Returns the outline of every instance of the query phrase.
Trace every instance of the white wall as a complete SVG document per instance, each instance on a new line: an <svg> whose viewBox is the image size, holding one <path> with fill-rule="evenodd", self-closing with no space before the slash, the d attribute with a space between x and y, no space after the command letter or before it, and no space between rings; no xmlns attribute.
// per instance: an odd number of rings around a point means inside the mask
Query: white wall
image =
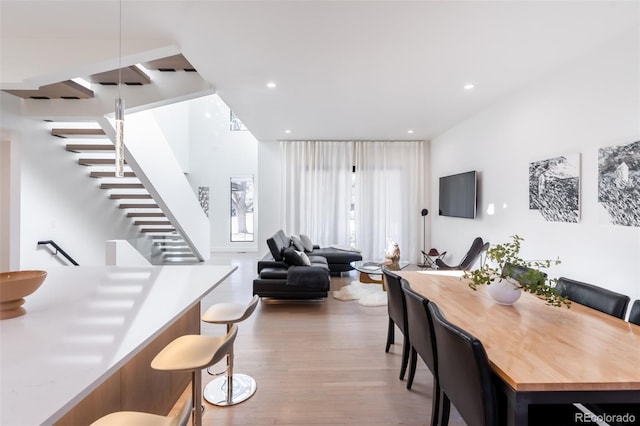
<svg viewBox="0 0 640 426"><path fill-rule="evenodd" d="M613 226L602 221L603 210L597 203L598 148L631 143L640 140L640 41L637 28L550 73L531 86L458 125L432 141L432 182L431 211L437 211L439 176L475 169L480 172L478 218L474 220L441 217L430 215L432 223L432 246L449 252L446 261L457 262L466 251L473 237L480 236L494 243L506 241L510 235L517 234L525 238L523 253L526 259L561 257L562 264L550 270L550 277L564 276L600 285L629 295L632 299L640 297L640 228ZM582 155L581 221L576 224L549 222L533 218L528 210L528 163L574 152ZM485 213L490 204L496 204L495 215ZM482 83L478 82L476 90L482 90Z"/></svg>
<svg viewBox="0 0 640 426"><path fill-rule="evenodd" d="M185 174L190 172L189 157L190 140L189 109L190 101L184 101L155 108L148 111L153 117L170 147L176 160Z"/></svg>
<svg viewBox="0 0 640 426"><path fill-rule="evenodd" d="M190 101L190 172L188 178L193 190L197 195L199 186L208 186L210 191L209 216L211 227L211 251L254 251L261 246L258 236L258 225L254 223L254 242L230 242L230 177L235 176L254 176L254 185L255 197L259 196L260 190L257 177L258 152L257 141L249 131L230 131L229 123L230 113L229 107L216 95L211 95ZM254 213L259 217L257 205Z"/></svg>
<svg viewBox="0 0 640 426"><path fill-rule="evenodd" d="M278 230L283 228L281 211L282 199L282 194L281 169L282 171L280 144L278 141L260 141L258 148L258 169L260 185L260 190L258 200L260 207L259 221L258 248L258 252L261 257L269 251L265 241L274 234Z"/></svg>
<svg viewBox="0 0 640 426"><path fill-rule="evenodd" d="M19 99L0 91L0 228L0 271L7 271L19 269L20 237L20 149L20 129L22 125L22 118L20 114L21 103Z"/></svg>

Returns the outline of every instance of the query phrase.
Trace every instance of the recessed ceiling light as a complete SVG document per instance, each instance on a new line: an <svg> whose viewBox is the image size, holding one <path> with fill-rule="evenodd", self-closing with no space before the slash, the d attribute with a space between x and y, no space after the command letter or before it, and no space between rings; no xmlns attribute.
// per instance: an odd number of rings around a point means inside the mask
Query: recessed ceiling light
<svg viewBox="0 0 640 426"><path fill-rule="evenodd" d="M471 90L475 87L474 84L468 83L469 84L465 84L464 87L465 90Z"/></svg>
<svg viewBox="0 0 640 426"><path fill-rule="evenodd" d="M412 130L408 130L407 132L408 134L412 134L415 132Z"/></svg>
<svg viewBox="0 0 640 426"><path fill-rule="evenodd" d="M266 85L267 87L272 89L277 87L275 82L268 82Z"/></svg>
<svg viewBox="0 0 640 426"><path fill-rule="evenodd" d="M287 129L284 131L286 134L290 134L291 132L291 130Z"/></svg>

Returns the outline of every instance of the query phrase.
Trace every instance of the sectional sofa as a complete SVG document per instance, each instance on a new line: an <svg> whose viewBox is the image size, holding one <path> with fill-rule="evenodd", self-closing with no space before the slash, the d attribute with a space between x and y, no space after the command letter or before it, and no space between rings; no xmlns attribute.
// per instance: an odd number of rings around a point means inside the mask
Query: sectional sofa
<svg viewBox="0 0 640 426"><path fill-rule="evenodd" d="M267 240L269 251L263 258L258 261L257 269L258 275L253 282L253 293L263 297L286 299L303 299L327 297L330 284L330 275L348 271L352 269L350 262L362 260L362 256L357 252L333 247L322 248L311 243L308 238L303 238L305 244L301 244L300 237L294 236L288 236L280 230Z"/></svg>

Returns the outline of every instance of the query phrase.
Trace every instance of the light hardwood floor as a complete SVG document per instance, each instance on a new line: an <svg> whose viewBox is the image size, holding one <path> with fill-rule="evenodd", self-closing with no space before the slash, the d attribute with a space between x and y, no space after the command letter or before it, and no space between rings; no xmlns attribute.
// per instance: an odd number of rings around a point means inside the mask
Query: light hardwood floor
<svg viewBox="0 0 640 426"><path fill-rule="evenodd" d="M388 318L386 307L364 307L353 301L339 301L330 296L322 302L278 302L262 300L252 316L240 324L235 346L235 372L251 375L257 382L257 392L252 398L238 405L230 407L217 407L205 402L204 425L386 425L428 425L431 413L431 391L432 375L421 360L418 368L412 390L406 390L406 382L398 379L401 360L402 334L396 330L396 343L387 354L384 350ZM236 272L203 300L202 311L217 302L231 302L246 303L252 296L252 281L256 274L257 253L227 253L213 255L207 264L231 264L239 266ZM353 271L340 277L332 277L331 288L336 290L356 279L357 275ZM225 334L224 326L203 324L201 333L215 335ZM450 425L464 425L457 412L452 408ZM213 377L203 373L203 384L208 383Z"/></svg>

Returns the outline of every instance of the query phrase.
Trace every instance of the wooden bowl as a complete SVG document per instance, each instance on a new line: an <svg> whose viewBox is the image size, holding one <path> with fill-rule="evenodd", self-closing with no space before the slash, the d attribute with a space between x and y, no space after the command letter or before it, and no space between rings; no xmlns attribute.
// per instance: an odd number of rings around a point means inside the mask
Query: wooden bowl
<svg viewBox="0 0 640 426"><path fill-rule="evenodd" d="M12 318L23 315L27 312L22 306L25 302L24 298L37 290L45 279L47 275L47 271L35 270L25 270L21 271L4 272L0 273L0 320Z"/></svg>

